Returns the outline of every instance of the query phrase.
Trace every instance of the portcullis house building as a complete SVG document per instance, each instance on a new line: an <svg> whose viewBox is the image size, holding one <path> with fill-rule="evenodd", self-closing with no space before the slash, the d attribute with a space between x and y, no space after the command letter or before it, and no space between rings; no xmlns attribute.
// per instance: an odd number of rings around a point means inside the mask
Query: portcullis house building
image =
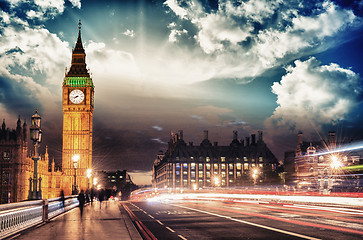
<svg viewBox="0 0 363 240"><path fill-rule="evenodd" d="M204 131L203 139L200 145L186 144L183 138L183 131L180 130L177 134L171 134L171 138L168 144L168 148L164 154L161 150L154 161L153 172L153 187L158 188L191 188L214 187L227 187L257 184L272 183L278 180L278 175L276 171L279 163L275 156L269 149L263 139L262 131L258 132L258 140L254 134L244 140L238 140L238 135L237 131L233 131L233 139L229 146L219 146L216 141L213 145L208 138L208 131Z"/></svg>

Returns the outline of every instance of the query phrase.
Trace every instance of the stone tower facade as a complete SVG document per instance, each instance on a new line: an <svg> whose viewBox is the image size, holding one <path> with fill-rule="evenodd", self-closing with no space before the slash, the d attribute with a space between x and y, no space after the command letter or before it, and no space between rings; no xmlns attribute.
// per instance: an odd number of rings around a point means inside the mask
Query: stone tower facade
<svg viewBox="0 0 363 240"><path fill-rule="evenodd" d="M77 190L86 190L89 186L90 179L87 178L87 169L92 169L92 129L94 102L94 87L92 79L87 69L85 59L86 55L82 44L81 35L81 27L79 22L79 30L77 42L72 54L72 61L70 69L66 74L63 83L63 93L62 97L63 109L63 134L62 169L64 177L63 188L66 195L70 195L76 179ZM78 159L76 167L74 163L75 155Z"/></svg>

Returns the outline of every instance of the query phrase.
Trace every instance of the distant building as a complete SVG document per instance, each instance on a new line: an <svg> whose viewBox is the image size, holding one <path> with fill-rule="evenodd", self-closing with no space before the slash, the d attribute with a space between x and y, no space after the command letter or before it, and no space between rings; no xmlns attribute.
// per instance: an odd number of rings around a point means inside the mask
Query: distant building
<svg viewBox="0 0 363 240"><path fill-rule="evenodd" d="M33 177L34 166L34 162L28 152L27 133L28 129L26 123L22 124L19 116L16 129L11 130L7 127L4 119L0 132L0 151L1 155L0 162L0 191L1 203L9 203L22 201L28 199L30 178ZM49 160L48 149L46 148L45 154L41 156L38 162L38 175L41 179L41 187L43 198L52 198L60 196L62 178L61 177L61 172L56 168L53 160L51 165L49 168Z"/></svg>
<svg viewBox="0 0 363 240"><path fill-rule="evenodd" d="M299 131L296 152L286 152L285 155L284 166L287 173L287 178L290 183L295 183L300 188L314 189L317 190L332 189L345 184L347 188L359 187L360 175L354 175L354 169L360 170L356 167L363 165L363 153L361 150L355 151L349 150L345 151L342 147L352 145L352 143L337 142L335 132L329 132L327 141L313 141L309 142L303 141L303 134Z"/></svg>
<svg viewBox="0 0 363 240"><path fill-rule="evenodd" d="M243 140L238 140L237 131L233 131L233 139L229 146L219 146L217 142L212 145L208 138L208 131L204 131L203 139L200 145L195 146L191 141L187 146L183 139L183 131L180 130L177 134L171 134L171 138L168 144L168 148L165 153L159 152L153 166L153 187L162 188L185 188L218 187L228 187L232 186L268 183L278 181L278 175L276 171L279 163L277 159L269 149L263 139L262 132L258 131L258 138L256 142L256 135L252 133L251 138L247 137Z"/></svg>
<svg viewBox="0 0 363 240"><path fill-rule="evenodd" d="M121 196L122 200L126 200L129 198L131 191L137 189L137 186L133 183L131 178L129 174L128 175L127 170L123 170L123 171L118 170L116 171L109 171L111 172L101 171L97 172L98 183L100 188L104 188L107 192L111 192L111 195L116 196Z"/></svg>

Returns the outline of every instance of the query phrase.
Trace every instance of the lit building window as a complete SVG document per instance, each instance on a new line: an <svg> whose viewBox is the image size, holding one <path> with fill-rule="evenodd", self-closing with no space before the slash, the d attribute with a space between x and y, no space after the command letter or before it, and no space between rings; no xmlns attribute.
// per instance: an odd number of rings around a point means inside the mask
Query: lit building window
<svg viewBox="0 0 363 240"><path fill-rule="evenodd" d="M240 177L241 176L241 172L236 172L237 177Z"/></svg>
<svg viewBox="0 0 363 240"><path fill-rule="evenodd" d="M233 175L233 172L231 171L229 171L229 175Z"/></svg>
<svg viewBox="0 0 363 240"><path fill-rule="evenodd" d="M240 158L237 157L236 160L239 161L240 161Z"/></svg>
<svg viewBox="0 0 363 240"><path fill-rule="evenodd" d="M237 170L241 170L242 166L242 164L241 163L237 163L236 166Z"/></svg>
<svg viewBox="0 0 363 240"><path fill-rule="evenodd" d="M259 164L259 167L262 168L263 168L263 164Z"/></svg>
<svg viewBox="0 0 363 240"><path fill-rule="evenodd" d="M263 161L263 157L259 157L259 162L262 163Z"/></svg>
<svg viewBox="0 0 363 240"><path fill-rule="evenodd" d="M222 178L225 178L226 176L226 172L222 171L224 172L221 172Z"/></svg>
<svg viewBox="0 0 363 240"><path fill-rule="evenodd" d="M179 161L179 157L176 157L176 161Z"/></svg>
<svg viewBox="0 0 363 240"><path fill-rule="evenodd" d="M228 181L231 183L233 183L233 180L231 179Z"/></svg>
<svg viewBox="0 0 363 240"><path fill-rule="evenodd" d="M213 165L215 170L218 170L218 164L214 163L216 164Z"/></svg>
<svg viewBox="0 0 363 240"><path fill-rule="evenodd" d="M189 173L186 171L184 171L183 174L186 175Z"/></svg>
<svg viewBox="0 0 363 240"><path fill-rule="evenodd" d="M244 157L244 161L247 162L248 161L247 157Z"/></svg>
<svg viewBox="0 0 363 240"><path fill-rule="evenodd" d="M249 168L249 164L248 163L244 163L244 170L248 170Z"/></svg>
<svg viewBox="0 0 363 240"><path fill-rule="evenodd" d="M180 171L176 171L176 175L180 175Z"/></svg>
<svg viewBox="0 0 363 240"><path fill-rule="evenodd" d="M233 170L233 164L231 162L229 165L229 169L232 170Z"/></svg>
<svg viewBox="0 0 363 240"><path fill-rule="evenodd" d="M225 157L221 157L221 162L225 162Z"/></svg>
<svg viewBox="0 0 363 240"><path fill-rule="evenodd" d="M203 178L203 172L201 171L199 171L199 175L198 173L199 178Z"/></svg>
<svg viewBox="0 0 363 240"><path fill-rule="evenodd" d="M209 172L210 171L206 172L206 177L209 178L211 177L211 173Z"/></svg>
<svg viewBox="0 0 363 240"><path fill-rule="evenodd" d="M191 163L191 170L195 170L196 163L195 165L195 163Z"/></svg>
<svg viewBox="0 0 363 240"><path fill-rule="evenodd" d="M210 170L210 166L211 167L209 163L206 164L206 169L209 170Z"/></svg>
<svg viewBox="0 0 363 240"><path fill-rule="evenodd" d="M191 171L191 178L195 178L195 175L196 177L195 171Z"/></svg>
<svg viewBox="0 0 363 240"><path fill-rule="evenodd" d="M203 163L202 165L200 162L198 166L199 170L202 170L203 168Z"/></svg>
<svg viewBox="0 0 363 240"><path fill-rule="evenodd" d="M206 157L206 162L210 162L210 158L208 157Z"/></svg>
<svg viewBox="0 0 363 240"><path fill-rule="evenodd" d="M183 163L183 168L187 168L186 169L188 168L188 164L187 163Z"/></svg>
<svg viewBox="0 0 363 240"><path fill-rule="evenodd" d="M175 169L180 169L180 163L176 163L175 167L177 168Z"/></svg>
<svg viewBox="0 0 363 240"><path fill-rule="evenodd" d="M226 165L225 164L221 164L221 169L224 170L226 169Z"/></svg>

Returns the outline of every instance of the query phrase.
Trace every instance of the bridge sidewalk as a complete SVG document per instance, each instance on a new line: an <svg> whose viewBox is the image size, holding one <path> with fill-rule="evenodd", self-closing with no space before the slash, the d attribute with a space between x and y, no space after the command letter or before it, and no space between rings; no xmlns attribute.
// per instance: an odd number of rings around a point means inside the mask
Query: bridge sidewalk
<svg viewBox="0 0 363 240"><path fill-rule="evenodd" d="M100 209L100 202L93 202L92 206L88 205L84 207L83 216L80 216L80 211L78 207L66 213L52 219L48 222L39 226L25 231L13 237L12 239L19 239L56 240L60 239L69 240L75 240L79 239L83 240L90 239L98 239L102 240L107 239L142 240L141 236L135 228L125 210L121 206L121 202L115 201L110 202L103 202Z"/></svg>

